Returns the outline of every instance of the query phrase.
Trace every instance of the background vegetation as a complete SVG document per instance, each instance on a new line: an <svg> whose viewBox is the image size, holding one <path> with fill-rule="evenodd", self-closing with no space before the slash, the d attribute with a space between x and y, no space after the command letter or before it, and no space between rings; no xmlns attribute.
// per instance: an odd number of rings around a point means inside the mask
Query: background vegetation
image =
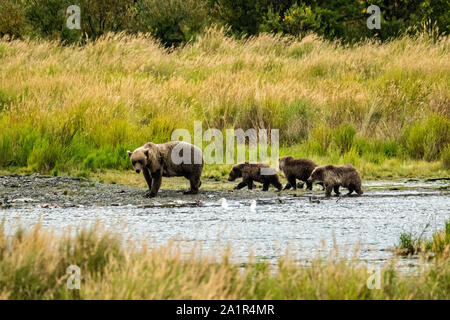
<svg viewBox="0 0 450 320"><path fill-rule="evenodd" d="M149 141L166 142L175 128L192 128L194 120L203 121L203 128L276 128L281 130L282 154L309 157L320 163L352 163L358 166L365 177L448 176L450 165L450 88L449 39L446 35L449 25L448 1L403 1L401 5L385 1L371 1L382 8L382 30L367 30L365 9L369 4L365 1L357 1L187 0L158 1L154 0L85 1L53 0L3 0L0 7L0 76L0 168L11 170L16 168L56 174L74 170L86 175L99 169L124 169L129 167L126 151ZM82 31L65 28L65 10L69 4L79 4L82 11ZM206 175L217 178L225 175L228 168L208 166Z"/></svg>
<svg viewBox="0 0 450 320"><path fill-rule="evenodd" d="M280 128L281 153L315 157L324 162L351 162L357 165L383 165L388 159L439 161L438 170L448 171L450 135L450 80L449 37L434 41L425 36L415 37L407 36L382 44L368 41L355 46L348 47L309 36L300 40L265 34L244 41L227 37L221 29L212 28L194 42L170 52L148 36L107 35L83 46L62 46L50 41L18 40L0 42L0 167L26 167L30 170L56 173L60 170L126 169L130 165L125 152L148 141L167 142L173 130L179 128L193 129L194 120L203 121L203 128Z"/></svg>
<svg viewBox="0 0 450 320"><path fill-rule="evenodd" d="M57 236L45 230L38 224L28 230L20 229L10 238L4 231L4 225L0 223L0 299L366 299L437 299L448 300L450 296L450 283L449 244L433 257L433 263L422 263L411 272L395 269L395 259L380 267L380 289L369 289L366 282L373 273L365 264L341 257L337 249L326 258L311 258L309 266L303 266L294 260L295 253L288 253L279 260L276 270L266 262L256 262L251 257L243 269L231 261L229 252L218 258L211 258L201 252L201 248L195 246L190 250L182 250L172 243L162 247L150 249L141 243L124 242L117 235L107 232L100 226L79 230L74 237L69 230L61 236ZM66 268L71 265L77 265L81 272L81 290L68 290Z"/></svg>
<svg viewBox="0 0 450 320"><path fill-rule="evenodd" d="M66 42L78 42L97 38L108 32L124 31L128 33L150 32L168 46L181 44L193 39L211 24L229 26L228 34L239 37L253 36L262 32L279 33L297 36L303 36L309 32L313 32L328 39L340 39L346 42L359 41L368 37L383 40L398 36L406 32L410 34L427 31L437 35L449 33L450 23L450 6L448 0L410 0L402 1L364 0L342 1L306 0L302 1L294 0L170 0L164 1L150 0L3 0L0 5L0 35L7 34L17 37L27 36L56 39ZM80 6L82 13L82 31L68 30L65 25L67 7L74 4ZM369 30L366 26L366 9L371 5L378 5L382 13L381 30Z"/></svg>

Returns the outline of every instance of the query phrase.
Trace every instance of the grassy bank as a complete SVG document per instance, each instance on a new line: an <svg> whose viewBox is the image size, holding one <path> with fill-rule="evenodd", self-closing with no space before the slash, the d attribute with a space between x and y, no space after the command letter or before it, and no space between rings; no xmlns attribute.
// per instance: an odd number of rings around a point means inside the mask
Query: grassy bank
<svg viewBox="0 0 450 320"><path fill-rule="evenodd" d="M277 271L273 270L268 264L250 259L244 270L231 262L227 253L221 258L211 258L201 254L199 248L193 247L190 253L184 254L173 244L150 250L146 247L139 249L129 242L125 248L121 239L97 226L90 229L79 230L75 237L69 237L67 233L61 236L56 236L37 225L27 231L19 230L11 239L5 235L4 226L0 225L0 298L7 299L212 299L450 299L450 274L448 250L432 263L425 264L411 273L396 271L393 260L380 269L379 289L369 289L367 285L369 277L374 273L361 264L340 258L339 254L332 254L326 259L313 259L309 268L293 262L293 254L279 259ZM78 265L81 273L81 289L73 291L66 289L67 277L66 270L69 265Z"/></svg>
<svg viewBox="0 0 450 320"><path fill-rule="evenodd" d="M397 247L397 253L401 255L415 255L421 253L430 254L439 256L444 254L444 256L449 254L448 250L450 249L450 219L445 224L445 229L434 233L430 239L424 239L421 235L417 235L410 233L405 233L401 234L400 239L399 245Z"/></svg>
<svg viewBox="0 0 450 320"><path fill-rule="evenodd" d="M353 163L361 169L364 178L423 176L449 176L450 160L450 70L449 37L434 43L426 37L406 37L382 44L366 42L352 47L345 47L309 36L300 41L276 36L264 35L244 41L227 38L220 31L212 29L195 42L170 52L148 37L108 36L84 46L63 46L47 41L0 41L0 167L6 170L18 170L56 174L74 172L86 175L104 169L122 170L130 168L126 152L149 141L164 142L169 140L173 130L179 128L193 129L194 120L202 121L204 130L208 128L257 128L280 129L281 154L311 157L319 163ZM205 175L220 179L227 170L219 166L206 166Z"/></svg>

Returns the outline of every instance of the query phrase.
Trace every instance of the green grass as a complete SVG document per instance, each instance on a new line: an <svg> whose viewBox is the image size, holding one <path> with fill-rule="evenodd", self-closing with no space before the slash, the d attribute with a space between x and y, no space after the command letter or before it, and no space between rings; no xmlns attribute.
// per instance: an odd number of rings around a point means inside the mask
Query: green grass
<svg viewBox="0 0 450 320"><path fill-rule="evenodd" d="M44 229L38 224L25 230L20 228L12 237L6 237L4 224L0 224L0 299L7 299L441 299L448 300L450 296L450 267L448 255L424 264L411 273L397 270L393 259L380 268L379 289L369 289L367 283L373 272L364 264L342 257L337 249L326 258L313 258L307 267L294 261L295 253L291 252L280 258L275 269L267 263L250 258L243 269L229 259L232 253L228 249L221 257L212 257L202 254L200 247L195 245L191 249L185 248L183 252L173 242L161 247L150 249L141 243L125 242L115 234L108 232L98 224L88 229L78 229L75 236L70 236L70 230L58 236ZM70 265L79 266L81 274L81 290L70 291L66 285L69 275L65 272ZM447 242L445 249L447 253L449 246Z"/></svg>
<svg viewBox="0 0 450 320"><path fill-rule="evenodd" d="M169 52L148 36L109 35L83 46L61 46L55 42L27 40L0 41L0 168L10 171L17 169L55 175L76 172L87 176L103 170L124 170L130 167L126 152L151 141L158 143L169 141L173 130L180 128L193 129L194 120L202 121L203 129L216 128L223 131L229 128L275 128L280 130L281 154L314 158L319 164L350 163L357 165L365 179L382 177L449 176L449 147L450 143L449 96L450 71L449 37L433 42L423 36L399 38L382 44L367 42L348 47L324 41L312 35L300 40L264 34L247 40L228 39L221 30L211 29L196 41ZM223 177L225 169L212 166L205 169L205 175L217 180Z"/></svg>
<svg viewBox="0 0 450 320"><path fill-rule="evenodd" d="M450 244L450 220L446 221L444 230L439 231L434 233L430 239L425 239L420 235L415 235L412 233L402 233L400 236L400 240L397 246L397 253L401 255L415 255L421 253L430 253L436 255L437 257L444 256L448 256L449 252Z"/></svg>

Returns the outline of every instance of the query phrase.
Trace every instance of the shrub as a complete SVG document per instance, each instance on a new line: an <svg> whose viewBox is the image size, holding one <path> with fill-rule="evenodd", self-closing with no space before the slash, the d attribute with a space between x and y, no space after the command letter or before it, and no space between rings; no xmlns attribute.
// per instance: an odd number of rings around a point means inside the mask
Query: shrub
<svg viewBox="0 0 450 320"><path fill-rule="evenodd" d="M442 164L444 168L445 169L450 170L450 145L446 145L448 146L442 151L441 156Z"/></svg>
<svg viewBox="0 0 450 320"><path fill-rule="evenodd" d="M285 12L283 20L283 30L287 33L297 36L303 36L310 32L315 32L320 33L321 24L319 16L308 6L304 5L306 4L299 5L295 2L294 5Z"/></svg>
<svg viewBox="0 0 450 320"><path fill-rule="evenodd" d="M332 136L333 134L333 139L336 145L342 154L349 152L353 145L354 139L356 134L356 130L353 125L344 123L334 130L333 131Z"/></svg>
<svg viewBox="0 0 450 320"><path fill-rule="evenodd" d="M20 37L24 36L27 28L27 23L25 15L25 11L22 0L2 0L0 3L0 37L7 35L14 37Z"/></svg>
<svg viewBox="0 0 450 320"><path fill-rule="evenodd" d="M308 143L308 150L314 154L318 154L322 156L327 154L328 149L332 141L332 130L324 125L320 125L312 130L309 136Z"/></svg>
<svg viewBox="0 0 450 320"><path fill-rule="evenodd" d="M209 23L209 17L207 8L204 0L168 0L164 1L154 0L139 0L136 5L138 29L140 31L146 32L150 31L154 36L158 38L167 46L178 45L189 41L195 39L196 35L203 31Z"/></svg>
<svg viewBox="0 0 450 320"><path fill-rule="evenodd" d="M281 113L278 120L278 115L273 115L273 122L280 122L279 129L280 127L280 137L283 143L288 143L288 144L301 142L307 138L310 130L314 123L314 111L307 102L299 99L297 99L287 105L282 105Z"/></svg>
<svg viewBox="0 0 450 320"><path fill-rule="evenodd" d="M433 115L423 121L417 122L405 128L402 140L403 146L407 154L413 158L420 159L424 159L428 161L437 160L441 156L441 152L450 144L450 120L440 115Z"/></svg>
<svg viewBox="0 0 450 320"><path fill-rule="evenodd" d="M134 0L116 0L114 1L104 0L25 0L26 16L32 27L34 35L42 37L70 42L79 41L84 33L92 40L108 32L119 32L127 29L128 25L133 19L134 10L131 8L134 4ZM66 10L71 5L79 5L81 10L81 30L71 30L66 27Z"/></svg>
<svg viewBox="0 0 450 320"><path fill-rule="evenodd" d="M53 39L62 40L72 40L73 34L77 31L72 31L65 27L65 18L67 7L73 4L71 0L25 0L25 15L31 26L31 35Z"/></svg>

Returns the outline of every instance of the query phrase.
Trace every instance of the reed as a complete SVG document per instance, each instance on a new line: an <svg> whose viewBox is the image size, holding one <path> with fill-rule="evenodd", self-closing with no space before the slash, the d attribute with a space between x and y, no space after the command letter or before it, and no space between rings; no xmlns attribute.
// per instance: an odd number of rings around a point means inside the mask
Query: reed
<svg viewBox="0 0 450 320"><path fill-rule="evenodd" d="M311 34L301 40L265 34L244 41L226 37L221 29L211 28L195 41L170 52L149 36L108 35L82 46L61 46L58 42L30 40L0 40L0 168L18 168L54 174L76 170L89 173L101 169L124 169L130 167L125 151L141 145L148 141L167 142L175 128L193 129L194 120L202 121L204 129L251 128L280 129L281 153L320 158L326 163L361 161L371 167L381 168L387 161L394 160L400 164L399 175L414 175L408 168L420 161L427 160L430 175L448 175L448 149L450 142L450 76L449 37L435 41L423 36L411 37L406 36L382 44L368 41L352 46L324 41Z"/></svg>
<svg viewBox="0 0 450 320"><path fill-rule="evenodd" d="M182 250L173 242L161 247L151 248L141 243L125 241L117 235L107 231L99 224L77 231L75 235L70 231L57 235L37 224L25 230L21 228L11 236L6 236L4 222L0 227L0 298L5 299L450 299L450 271L449 256L422 264L410 272L397 270L395 260L389 261L379 269L379 289L370 289L367 284L369 277L374 274L366 265L344 257L337 248L325 258L312 258L308 267L295 262L295 252L287 252L285 256L279 258L276 268L263 261L257 261L251 256L243 269L231 260L232 252L227 249L222 256L212 257L203 253L198 245ZM79 266L81 278L80 290L69 290L67 286L68 275L65 270L71 265Z"/></svg>

